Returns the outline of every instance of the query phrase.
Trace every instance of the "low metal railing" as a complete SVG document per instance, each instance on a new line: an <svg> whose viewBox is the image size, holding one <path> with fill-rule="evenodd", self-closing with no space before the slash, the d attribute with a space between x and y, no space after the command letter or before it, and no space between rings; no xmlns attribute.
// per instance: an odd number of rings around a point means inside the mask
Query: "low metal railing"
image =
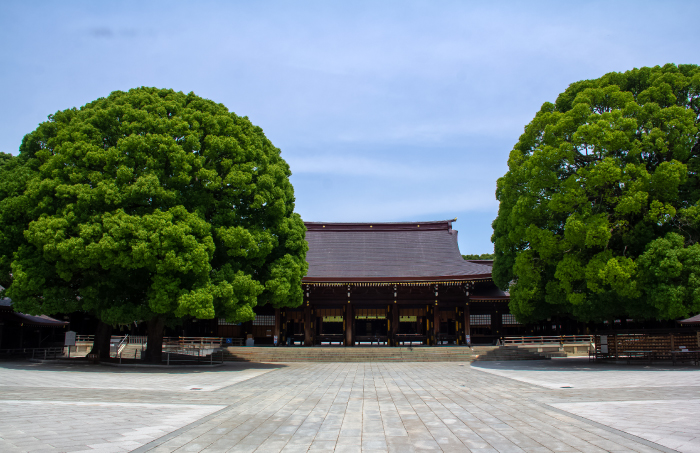
<svg viewBox="0 0 700 453"><path fill-rule="evenodd" d="M173 351L163 351L163 356L162 361L165 361L167 366L178 363L208 363L211 365L224 363L224 351L220 351L218 360L214 361L215 352L213 351L205 355L196 355ZM142 356L137 357L135 352L134 357L126 356L120 353L115 357L119 359L119 364L122 364L122 359L138 359ZM192 356L192 359L187 358L187 359L182 358L183 355L188 356Z"/></svg>
<svg viewBox="0 0 700 453"><path fill-rule="evenodd" d="M183 355L179 353L173 354L176 357L171 357L172 352L163 352L166 356L165 359L167 367L171 365L171 363L175 364L178 362L183 362L188 363L192 362L199 363L205 363L209 362L210 365L219 364L224 364L224 352L220 350L220 359L214 362L214 353L209 354L205 356L198 356L192 359L185 359L177 358L178 355ZM207 356L209 357L208 362L206 359Z"/></svg>
<svg viewBox="0 0 700 453"><path fill-rule="evenodd" d="M503 341L503 345L536 344L540 345L551 344L589 343L594 343L594 335L563 335L561 336L512 336L504 337Z"/></svg>
<svg viewBox="0 0 700 453"><path fill-rule="evenodd" d="M0 356L16 356L29 357L37 359L55 359L64 356L64 347L47 347L45 348L22 348L4 349L0 350Z"/></svg>

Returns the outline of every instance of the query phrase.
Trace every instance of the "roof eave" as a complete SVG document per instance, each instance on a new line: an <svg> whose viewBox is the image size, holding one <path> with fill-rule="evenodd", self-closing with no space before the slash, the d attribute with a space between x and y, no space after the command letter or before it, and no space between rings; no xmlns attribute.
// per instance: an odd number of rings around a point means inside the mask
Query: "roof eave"
<svg viewBox="0 0 700 453"><path fill-rule="evenodd" d="M491 279L493 274L486 273L484 274L476 274L456 276L432 276L410 277L360 277L356 278L342 277L306 277L302 278L302 283L398 283L405 282L409 283L424 282L449 282Z"/></svg>

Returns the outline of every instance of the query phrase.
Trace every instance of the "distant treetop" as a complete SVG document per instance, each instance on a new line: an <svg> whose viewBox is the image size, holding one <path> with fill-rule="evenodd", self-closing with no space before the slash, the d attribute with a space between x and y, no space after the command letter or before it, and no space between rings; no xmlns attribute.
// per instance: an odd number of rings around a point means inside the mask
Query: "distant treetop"
<svg viewBox="0 0 700 453"><path fill-rule="evenodd" d="M465 254L467 255L462 255L463 259L468 260L493 260L495 256L495 254L480 254L482 255L476 254Z"/></svg>

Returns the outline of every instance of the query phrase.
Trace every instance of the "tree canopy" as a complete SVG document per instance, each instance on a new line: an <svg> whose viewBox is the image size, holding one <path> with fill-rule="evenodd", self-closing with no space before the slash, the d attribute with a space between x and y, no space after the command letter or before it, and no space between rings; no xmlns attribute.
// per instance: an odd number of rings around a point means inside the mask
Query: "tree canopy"
<svg viewBox="0 0 700 453"><path fill-rule="evenodd" d="M18 157L3 166L0 188L0 284L6 285L17 310L35 314L87 310L111 325L162 316L210 318L217 316L235 323L252 319L256 303L295 307L302 302L301 278L307 270L305 228L299 215L294 213L294 192L289 180L290 168L260 128L221 105L190 93L143 87L125 92L117 91L77 109L60 110L23 139Z"/></svg>
<svg viewBox="0 0 700 453"><path fill-rule="evenodd" d="M582 320L602 320L625 314L640 319L673 319L700 312L700 182L698 174L700 167L700 69L697 65L670 65L642 68L573 83L553 103L545 102L510 153L508 173L499 179L496 194L500 204L492 239L495 245L494 282L511 293L511 311L520 321L533 321L556 315L571 315Z"/></svg>

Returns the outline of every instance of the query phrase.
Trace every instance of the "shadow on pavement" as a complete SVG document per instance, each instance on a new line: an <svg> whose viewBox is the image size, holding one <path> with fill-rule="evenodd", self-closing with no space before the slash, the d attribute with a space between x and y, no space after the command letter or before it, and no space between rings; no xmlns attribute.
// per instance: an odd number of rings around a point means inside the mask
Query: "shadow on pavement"
<svg viewBox="0 0 700 453"><path fill-rule="evenodd" d="M72 359L59 360L54 363L46 361L42 362L32 362L28 360L0 361L0 369L15 370L50 371L64 371L94 373L103 372L115 374L172 373L182 374L189 373L211 373L234 372L250 370L271 370L284 368L289 365L278 363L273 364L267 363L235 362L226 362L222 365L214 367L209 367L193 365L172 365L168 367L161 366L155 367L129 367L125 366L119 367L91 363L84 360Z"/></svg>
<svg viewBox="0 0 700 453"><path fill-rule="evenodd" d="M653 372L660 371L700 371L700 367L688 364L679 364L674 366L669 362L652 363L644 362L634 362L628 365L626 360L612 361L591 361L586 357L570 357L568 358L553 358L549 360L496 361L490 362L473 362L471 366L478 369L509 370L538 371L583 371L590 372L615 370L616 371L626 370L633 371L649 371Z"/></svg>

